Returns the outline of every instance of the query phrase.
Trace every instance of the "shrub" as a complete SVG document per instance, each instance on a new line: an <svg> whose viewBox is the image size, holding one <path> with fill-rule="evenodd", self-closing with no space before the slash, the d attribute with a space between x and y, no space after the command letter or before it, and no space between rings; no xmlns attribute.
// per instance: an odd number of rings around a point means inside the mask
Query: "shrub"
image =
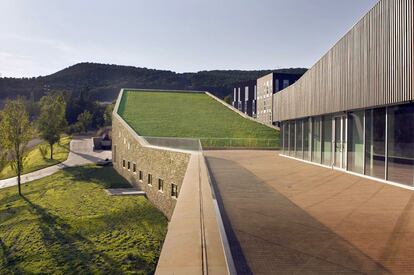
<svg viewBox="0 0 414 275"><path fill-rule="evenodd" d="M40 153L43 158L46 158L48 155L48 145L46 144L42 145L40 145L39 148Z"/></svg>

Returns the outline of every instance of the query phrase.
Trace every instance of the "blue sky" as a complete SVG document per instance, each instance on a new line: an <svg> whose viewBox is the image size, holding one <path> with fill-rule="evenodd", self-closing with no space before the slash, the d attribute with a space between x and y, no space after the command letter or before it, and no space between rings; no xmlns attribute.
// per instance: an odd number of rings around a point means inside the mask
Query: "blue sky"
<svg viewBox="0 0 414 275"><path fill-rule="evenodd" d="M95 62L128 65L185 72L218 69L270 69L290 67L310 67L350 29L368 10L374 6L377 0L144 0L87 0L58 1L54 0L0 0L0 72L2 76L14 77L46 75L79 62Z"/></svg>

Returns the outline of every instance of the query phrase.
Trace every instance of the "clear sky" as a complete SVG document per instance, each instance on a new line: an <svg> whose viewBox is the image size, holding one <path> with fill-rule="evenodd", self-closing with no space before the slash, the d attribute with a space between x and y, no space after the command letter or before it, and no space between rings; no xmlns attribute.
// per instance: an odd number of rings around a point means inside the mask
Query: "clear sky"
<svg viewBox="0 0 414 275"><path fill-rule="evenodd" d="M328 50L375 4L378 0L111 0L70 0L66 1L50 0L0 0L0 75L14 77L47 75L79 62L93 62L117 64L185 72L216 69L270 69L290 67L310 67Z"/></svg>

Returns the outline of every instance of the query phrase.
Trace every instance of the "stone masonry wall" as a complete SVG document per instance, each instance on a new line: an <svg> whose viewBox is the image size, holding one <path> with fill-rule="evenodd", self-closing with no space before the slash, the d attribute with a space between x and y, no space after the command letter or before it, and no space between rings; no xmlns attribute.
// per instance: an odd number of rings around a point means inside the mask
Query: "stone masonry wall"
<svg viewBox="0 0 414 275"><path fill-rule="evenodd" d="M123 123L119 117L114 115L112 125L112 139L113 164L116 171L131 183L146 192L147 198L170 220L176 204L176 198L171 196L172 188L172 184L177 185L179 195L181 187L187 168L190 157L188 153L177 152L153 148L143 147L138 140ZM162 192L158 188L158 180L162 178L164 187ZM148 185L148 174L152 174L152 185ZM142 181L139 180L139 171L142 171L143 177ZM133 164L136 163L136 173L133 172ZM123 166L123 160L125 160L125 169ZM128 169L128 162L130 162L130 169Z"/></svg>

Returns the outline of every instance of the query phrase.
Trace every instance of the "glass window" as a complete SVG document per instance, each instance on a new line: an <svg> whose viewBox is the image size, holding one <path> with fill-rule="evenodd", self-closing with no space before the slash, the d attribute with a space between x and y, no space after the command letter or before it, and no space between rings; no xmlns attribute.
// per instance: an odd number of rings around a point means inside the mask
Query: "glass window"
<svg viewBox="0 0 414 275"><path fill-rule="evenodd" d="M142 181L143 181L143 173L140 169L139 174L139 180Z"/></svg>
<svg viewBox="0 0 414 275"><path fill-rule="evenodd" d="M316 117L312 119L312 161L317 163L321 163L321 130L321 119L320 117Z"/></svg>
<svg viewBox="0 0 414 275"><path fill-rule="evenodd" d="M162 179L158 179L158 189L159 191L163 191L164 187L164 181Z"/></svg>
<svg viewBox="0 0 414 275"><path fill-rule="evenodd" d="M358 111L356 112L352 112L348 114L348 137L347 141L348 147L348 170L358 173L363 173L363 165L364 161L363 156L364 149L363 142L364 124L363 126L364 111Z"/></svg>
<svg viewBox="0 0 414 275"><path fill-rule="evenodd" d="M290 137L289 135L290 142L289 140L290 148L289 155L291 156L295 156L295 122L290 122Z"/></svg>
<svg viewBox="0 0 414 275"><path fill-rule="evenodd" d="M136 163L133 163L133 172L136 173Z"/></svg>
<svg viewBox="0 0 414 275"><path fill-rule="evenodd" d="M296 157L302 159L303 157L303 153L302 148L303 150L302 143L302 120L298 120L297 122L296 120Z"/></svg>
<svg viewBox="0 0 414 275"><path fill-rule="evenodd" d="M328 115L323 117L323 121L322 125L323 129L322 138L323 138L322 149L323 153L322 158L323 156L322 163L325 165L331 166L332 164L332 116Z"/></svg>
<svg viewBox="0 0 414 275"><path fill-rule="evenodd" d="M178 196L178 186L175 184L171 184L171 196L177 198Z"/></svg>
<svg viewBox="0 0 414 275"><path fill-rule="evenodd" d="M117 153L116 149L116 145L114 145L113 148L113 161L115 164L117 160L116 159Z"/></svg>
<svg viewBox="0 0 414 275"><path fill-rule="evenodd" d="M289 152L289 124L287 122L283 122L283 137L284 149L284 153L286 156Z"/></svg>
<svg viewBox="0 0 414 275"><path fill-rule="evenodd" d="M283 89L287 88L289 85L289 80L283 80Z"/></svg>
<svg viewBox="0 0 414 275"><path fill-rule="evenodd" d="M303 154L304 152L303 159L306 160L310 160L310 131L310 124L309 119L305 119L303 122Z"/></svg>
<svg viewBox="0 0 414 275"><path fill-rule="evenodd" d="M366 110L365 125L365 132L366 130L365 139L365 174L371 176L383 179L385 179L385 147L386 125L386 108L381 108L379 109Z"/></svg>
<svg viewBox="0 0 414 275"><path fill-rule="evenodd" d="M413 184L414 151L414 104L407 105L397 106L388 108L388 180L405 184L412 186Z"/></svg>
<svg viewBox="0 0 414 275"><path fill-rule="evenodd" d="M148 185L152 185L152 175L150 174L148 174Z"/></svg>

